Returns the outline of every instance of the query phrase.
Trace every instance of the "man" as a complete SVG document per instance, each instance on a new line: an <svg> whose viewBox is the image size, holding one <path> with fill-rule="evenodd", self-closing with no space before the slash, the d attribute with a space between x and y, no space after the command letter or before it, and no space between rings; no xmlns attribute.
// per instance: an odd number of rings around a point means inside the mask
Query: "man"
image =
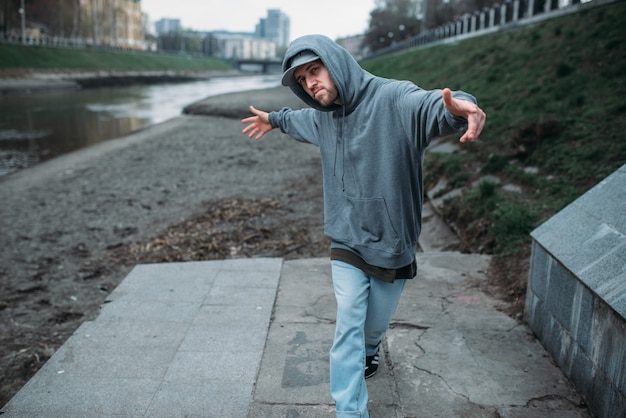
<svg viewBox="0 0 626 418"><path fill-rule="evenodd" d="M331 264L333 285L337 303L336 331L330 354L330 387L338 417L369 417L367 409L368 396L365 378L374 374L378 366L378 352L406 282L416 275L415 259L420 231L423 193L422 164L425 149L432 138L451 134L467 128L460 141L473 141L479 136L486 118L473 97L463 92L425 91L409 82L379 78L363 70L348 52L329 38L319 35L308 35L293 41L284 56L282 84L287 86L311 108L295 111L288 108L269 113L250 107L254 116L243 119L245 133L257 139L276 127L298 141L314 144L320 148L323 175L325 232L331 239Z"/></svg>

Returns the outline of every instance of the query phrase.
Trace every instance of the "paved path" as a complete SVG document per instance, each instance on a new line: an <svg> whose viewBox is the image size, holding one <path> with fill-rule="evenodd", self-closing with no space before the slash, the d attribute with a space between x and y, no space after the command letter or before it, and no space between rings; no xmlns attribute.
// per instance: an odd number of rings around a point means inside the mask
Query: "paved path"
<svg viewBox="0 0 626 418"><path fill-rule="evenodd" d="M97 416L149 417L334 417L334 409L328 391L328 353L332 340L335 310L328 258L285 261L277 258L232 260L146 265L137 266L109 297L96 321L84 323L44 366L1 411L8 417L66 417ZM588 417L579 397L526 327L497 310L498 302L477 290L476 281L485 279L488 257L450 252L419 253L418 278L409 282L384 344L384 359L377 375L368 380L371 414L376 417Z"/></svg>
<svg viewBox="0 0 626 418"><path fill-rule="evenodd" d="M247 411L264 347L282 264L281 258L144 265L137 266L108 298L97 320L84 323L12 400L4 410L9 416L77 417L82 416L197 416L236 417Z"/></svg>

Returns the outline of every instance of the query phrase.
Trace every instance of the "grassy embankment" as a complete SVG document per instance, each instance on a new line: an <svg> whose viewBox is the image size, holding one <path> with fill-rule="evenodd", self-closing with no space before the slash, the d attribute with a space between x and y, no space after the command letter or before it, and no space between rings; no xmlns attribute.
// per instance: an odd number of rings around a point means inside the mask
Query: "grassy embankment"
<svg viewBox="0 0 626 418"><path fill-rule="evenodd" d="M224 71L233 70L232 66L225 61L216 59L168 55L122 52L116 51L92 49L71 49L36 46L27 46L11 44L0 44L0 72L15 73L26 71L167 71Z"/></svg>
<svg viewBox="0 0 626 418"><path fill-rule="evenodd" d="M475 95L488 116L486 127L479 142L462 147L463 151L449 155L429 154L426 163L426 179L430 187L443 177L449 182L446 191L462 187L462 195L447 201L443 211L446 220L457 228L463 241L463 250L498 254L502 273L511 272L510 280L518 283L503 284L523 298L530 244L529 232L589 189L626 162L626 28L626 3L617 3L546 21L533 26L490 35L447 46L424 49L365 62L363 66L376 75L411 80L426 89L447 87L464 90ZM476 188L469 187L473 180L488 174L499 176L503 184L510 183L523 187L522 193L507 192L494 183L485 183ZM536 167L539 173L528 172L525 167Z"/></svg>

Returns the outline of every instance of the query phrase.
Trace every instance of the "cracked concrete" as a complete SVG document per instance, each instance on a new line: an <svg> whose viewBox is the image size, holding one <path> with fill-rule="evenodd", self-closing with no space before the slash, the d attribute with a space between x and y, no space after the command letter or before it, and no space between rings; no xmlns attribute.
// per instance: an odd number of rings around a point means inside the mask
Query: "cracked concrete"
<svg viewBox="0 0 626 418"><path fill-rule="evenodd" d="M396 379L402 383L398 385L404 416L435 417L470 416L549 416L558 412L558 416L575 417L587 416L585 411L577 407L582 401L530 332L526 326L497 311L497 302L470 284L475 280L483 279L488 263L488 257L453 253L425 253L418 256L421 275L407 287L394 321L418 325L419 329L404 326L391 328L387 334L387 341ZM531 401L542 397L567 401L557 404ZM444 305L433 304L431 300L442 300Z"/></svg>
<svg viewBox="0 0 626 418"><path fill-rule="evenodd" d="M484 280L489 261L489 256L462 254L455 252L429 252L418 254L418 276L408 283L383 345L381 364L378 373L367 382L370 397L369 412L375 417L405 418L447 417L589 417L581 399L525 325L496 310L498 301L483 293L473 283ZM288 260L284 265L267 341L258 376L249 417L334 417L334 408L329 393L328 356L334 330L335 305L328 259Z"/></svg>

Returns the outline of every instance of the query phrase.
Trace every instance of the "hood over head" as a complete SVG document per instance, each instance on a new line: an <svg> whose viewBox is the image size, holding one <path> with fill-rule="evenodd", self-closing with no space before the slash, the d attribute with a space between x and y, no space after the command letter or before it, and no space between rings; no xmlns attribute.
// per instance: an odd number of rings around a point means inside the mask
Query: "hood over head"
<svg viewBox="0 0 626 418"><path fill-rule="evenodd" d="M283 84L287 85L300 99L313 108L323 111L332 111L340 109L344 106L347 114L356 107L364 93L365 87L375 77L363 69L347 50L324 35L305 35L293 41L286 52L282 65L284 73ZM316 55L326 67L338 90L343 105L333 104L326 107L322 106L307 93L299 83L290 83L289 76L293 77L293 72L298 65L293 66L292 62L297 64L303 56L311 58Z"/></svg>
<svg viewBox="0 0 626 418"><path fill-rule="evenodd" d="M291 60L289 64L289 69L284 72L282 79L282 84L285 86L290 86L298 83L295 78L295 72L297 68L305 64L315 61L319 60L320 58L312 52L308 50L304 50L295 55Z"/></svg>

